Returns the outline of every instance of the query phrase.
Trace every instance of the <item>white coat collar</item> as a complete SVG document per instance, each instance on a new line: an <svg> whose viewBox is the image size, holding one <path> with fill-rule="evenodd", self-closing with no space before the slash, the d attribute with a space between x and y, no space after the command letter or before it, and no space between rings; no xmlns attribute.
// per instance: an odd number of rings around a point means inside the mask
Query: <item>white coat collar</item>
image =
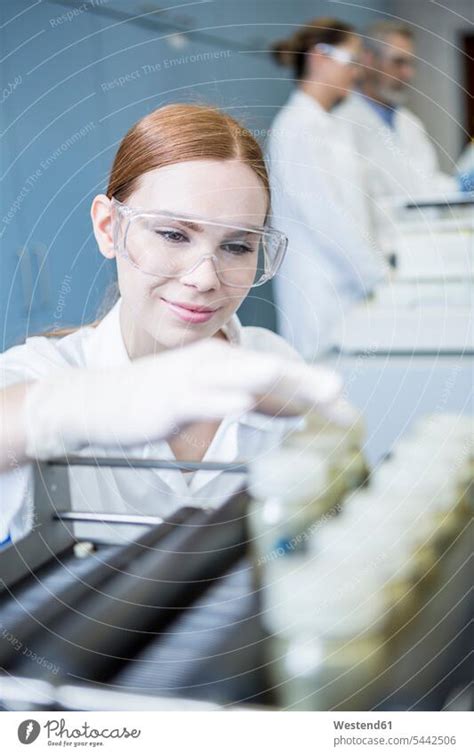
<svg viewBox="0 0 474 755"><path fill-rule="evenodd" d="M250 411L238 417L238 422L256 429L269 432L274 431L274 427L275 418L266 416L255 412ZM241 345L242 341L242 326L238 317L234 314L227 324L221 329L229 342L233 345Z"/></svg>
<svg viewBox="0 0 474 755"><path fill-rule="evenodd" d="M92 369L97 368L106 368L117 367L125 365L131 361L128 354L121 332L120 319L119 315L120 311L121 299L119 299L95 328L84 346L87 367Z"/></svg>
<svg viewBox="0 0 474 755"><path fill-rule="evenodd" d="M385 127L389 132L391 130L381 117L376 108L372 106L370 98L365 95L360 91L356 90L351 94L347 100L348 107L353 106L358 109L362 108L365 113L370 115L379 127ZM394 125L399 121L400 115L404 116L408 111L406 107L400 105L394 107ZM343 109L346 102L345 100L341 105L341 109Z"/></svg>

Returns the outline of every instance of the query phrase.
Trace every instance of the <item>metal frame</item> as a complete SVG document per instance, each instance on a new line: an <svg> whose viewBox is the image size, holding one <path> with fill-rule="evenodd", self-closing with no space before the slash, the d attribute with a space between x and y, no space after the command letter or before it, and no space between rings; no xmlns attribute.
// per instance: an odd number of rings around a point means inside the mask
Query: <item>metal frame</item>
<svg viewBox="0 0 474 755"><path fill-rule="evenodd" d="M34 490L33 527L28 536L0 550L0 593L12 584L41 566L57 554L72 546L75 540L70 529L57 521L57 516L70 509L70 489L67 468L37 463L34 468Z"/></svg>
<svg viewBox="0 0 474 755"><path fill-rule="evenodd" d="M32 531L24 538L0 550L0 594L11 585L39 568L54 556L72 547L77 539L74 535L72 526L74 522L122 525L136 529L137 536L141 534L144 528L163 523L162 517L106 513L72 511L68 468L72 466L175 469L177 471L221 471L225 473L246 473L247 465L239 463L202 462L179 462L175 460L145 459L136 459L117 457L97 457L71 456L56 459L42 463L37 461L34 466L34 519ZM101 541L100 535L96 540Z"/></svg>

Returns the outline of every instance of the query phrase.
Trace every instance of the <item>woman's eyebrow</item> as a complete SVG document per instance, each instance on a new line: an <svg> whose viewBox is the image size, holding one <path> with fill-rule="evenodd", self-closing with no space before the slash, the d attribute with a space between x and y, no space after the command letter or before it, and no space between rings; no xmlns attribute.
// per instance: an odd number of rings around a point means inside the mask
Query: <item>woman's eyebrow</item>
<svg viewBox="0 0 474 755"><path fill-rule="evenodd" d="M241 228L233 226L227 227L224 223L220 223L216 221L208 221L211 226L225 229L226 236L239 237L237 236L248 235L262 232L262 228L257 226L248 225ZM185 227L196 232L205 232L207 223L204 221L205 225L200 224L199 221L195 221L187 218L182 218L175 215L174 220L175 220ZM173 219L173 215L169 217Z"/></svg>
<svg viewBox="0 0 474 755"><path fill-rule="evenodd" d="M177 221L182 225L188 228L193 231L198 232L202 232L205 230L203 226L193 221L189 220L185 220L180 218L176 218Z"/></svg>
<svg viewBox="0 0 474 755"><path fill-rule="evenodd" d="M241 229L228 229L228 231L225 235L230 238L236 238L244 236L255 236L258 229L244 228Z"/></svg>

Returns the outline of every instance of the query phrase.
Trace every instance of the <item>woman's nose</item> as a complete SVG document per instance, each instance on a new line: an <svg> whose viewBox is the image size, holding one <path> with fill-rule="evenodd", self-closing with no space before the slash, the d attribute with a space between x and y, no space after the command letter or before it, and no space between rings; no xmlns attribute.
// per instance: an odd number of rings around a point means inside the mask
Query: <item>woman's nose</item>
<svg viewBox="0 0 474 755"><path fill-rule="evenodd" d="M204 255L194 266L189 272L183 273L180 277L181 282L186 285L191 285L202 291L214 290L220 287L220 282L217 273L215 261L213 255Z"/></svg>

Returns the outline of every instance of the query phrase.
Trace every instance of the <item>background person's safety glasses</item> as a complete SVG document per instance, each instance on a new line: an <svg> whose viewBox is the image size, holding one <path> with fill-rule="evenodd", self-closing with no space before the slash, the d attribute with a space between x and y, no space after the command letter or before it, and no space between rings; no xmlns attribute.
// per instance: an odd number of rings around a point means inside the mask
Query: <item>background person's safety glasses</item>
<svg viewBox="0 0 474 755"><path fill-rule="evenodd" d="M322 43L317 43L314 47L315 50L324 54L336 61L344 65L357 65L359 62L359 58L355 55L353 55L351 51L345 48L335 46L330 44Z"/></svg>
<svg viewBox="0 0 474 755"><path fill-rule="evenodd" d="M129 207L112 197L114 212L113 232L115 248L143 273L161 278L176 278L191 273L206 259L212 260L217 276L223 285L246 289L262 285L275 276L282 262L287 248L287 237L282 233L269 227L241 226L190 216Z"/></svg>

